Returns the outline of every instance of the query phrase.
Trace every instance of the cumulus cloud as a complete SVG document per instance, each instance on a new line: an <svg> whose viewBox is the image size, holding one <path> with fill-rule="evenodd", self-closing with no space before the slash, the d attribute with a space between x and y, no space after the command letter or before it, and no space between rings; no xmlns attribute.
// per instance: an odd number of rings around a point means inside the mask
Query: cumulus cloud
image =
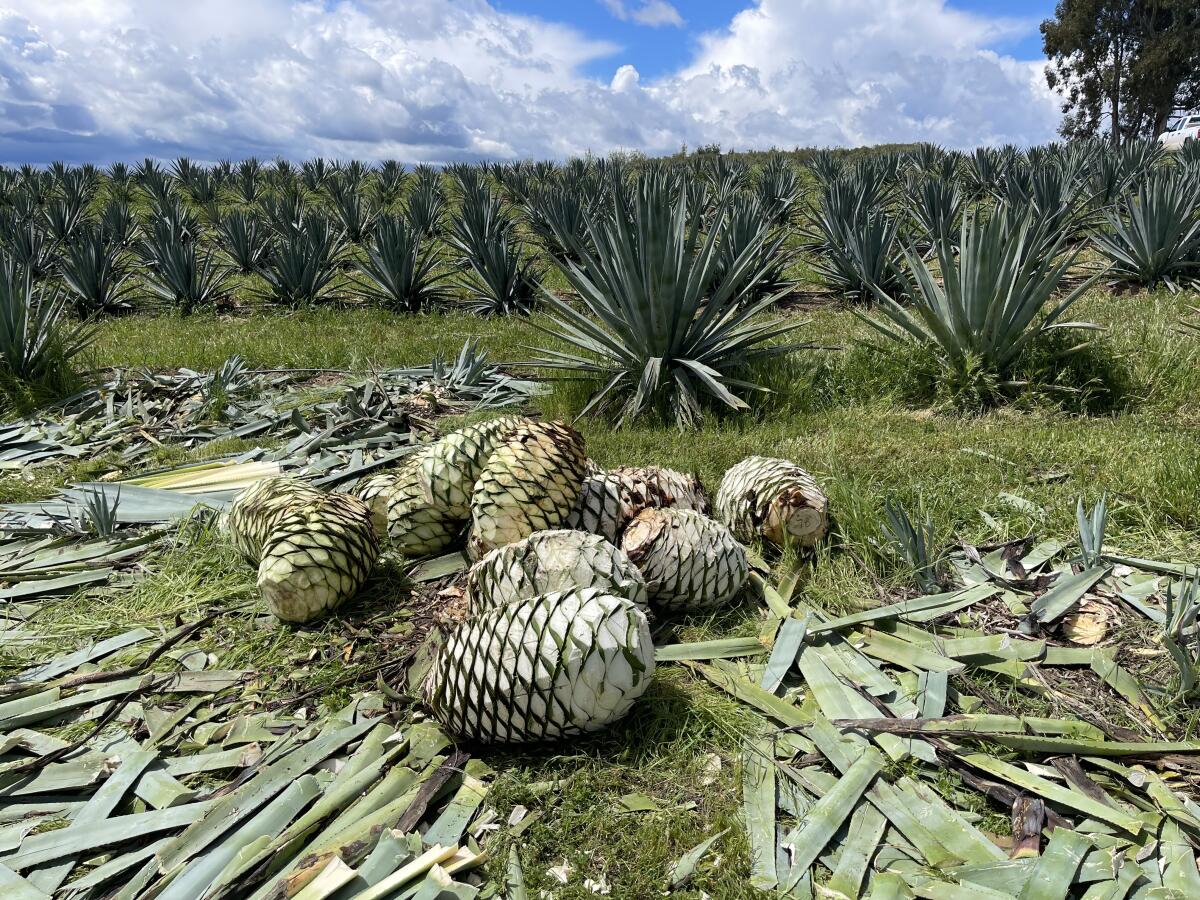
<svg viewBox="0 0 1200 900"><path fill-rule="evenodd" d="M686 23L676 8L665 0L641 0L640 4L632 7L623 0L600 0L619 20L631 20L640 24L652 27L669 26L681 26Z"/></svg>
<svg viewBox="0 0 1200 900"><path fill-rule="evenodd" d="M252 155L449 161L488 158L554 157L627 148L657 153L716 141L727 147L854 144L925 139L956 146L1051 138L1059 114L1038 67L988 50L1013 23L950 11L941 0L760 0L720 31L703 36L688 67L649 81L619 57L619 48L561 24L498 11L485 0L207 0L202 4L169 4L154 0L0 0L0 161L97 160L186 155L205 160ZM608 82L583 74L599 60L613 60L614 74ZM656 6L641 1L630 14Z"/></svg>

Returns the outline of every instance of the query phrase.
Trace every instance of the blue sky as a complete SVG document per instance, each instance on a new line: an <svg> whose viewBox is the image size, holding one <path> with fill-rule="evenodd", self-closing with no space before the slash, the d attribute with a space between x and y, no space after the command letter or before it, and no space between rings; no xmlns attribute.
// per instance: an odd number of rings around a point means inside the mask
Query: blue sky
<svg viewBox="0 0 1200 900"><path fill-rule="evenodd" d="M1055 137L1062 102L1046 85L1037 25L1053 8L1047 0L522 0L47 0L0 0L0 163L95 162L187 155L200 160L246 157L398 159L407 163L489 159L544 158L623 151L659 154L711 142L733 149L809 146L845 146L926 140L953 147L1044 142Z"/></svg>
<svg viewBox="0 0 1200 900"><path fill-rule="evenodd" d="M678 26L647 27L630 18L620 19L603 0L504 0L493 5L505 11L536 16L549 20L567 22L588 34L611 42L620 48L613 57L592 61L584 69L600 78L612 72L614 60L635 65L643 76L656 77L666 74L686 64L693 52L699 35L725 28L736 14L754 3L743 0L680 0L671 4L685 24ZM1025 27L1019 35L990 43L991 48L1019 59L1034 60L1042 56L1038 24L1054 13L1054 0L952 0L947 5L967 12L1009 18L1025 22ZM628 0L620 6L630 11L638 10L638 0Z"/></svg>

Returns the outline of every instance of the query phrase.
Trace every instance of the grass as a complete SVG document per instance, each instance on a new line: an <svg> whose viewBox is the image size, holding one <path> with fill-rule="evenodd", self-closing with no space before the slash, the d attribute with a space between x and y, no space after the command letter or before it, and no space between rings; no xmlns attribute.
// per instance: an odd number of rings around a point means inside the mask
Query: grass
<svg viewBox="0 0 1200 900"><path fill-rule="evenodd" d="M1194 294L1116 294L1098 288L1081 301L1073 316L1107 326L1061 379L1070 390L1025 396L1003 409L975 415L956 414L929 391L918 354L900 348L879 354L862 345L869 328L836 303L784 313L809 319L801 338L836 349L805 352L759 373L774 391L742 418L717 415L697 434L650 422L617 432L600 419L580 422L590 453L601 465L661 464L698 472L712 490L727 467L749 454L787 456L812 471L830 493L840 549L823 551L801 586L805 600L839 613L875 603L877 582L888 589L907 582L908 574L875 548L887 496L914 508L919 497L941 535L978 543L1030 534L1068 539L1075 533L1075 502L1109 495L1108 544L1132 556L1200 560L1200 337L1181 334L1178 323L1198 301ZM584 881L611 887L611 897L655 897L670 863L709 835L730 827L683 896L748 897L749 849L737 823L741 798L737 759L745 737L763 731L765 722L678 668L663 666L648 697L619 726L606 733L549 748L483 754L499 774L490 801L504 819L517 804L529 808L531 819L523 832L499 837L493 872L501 872L510 845L518 848L532 896L595 897ZM257 604L251 572L212 528L197 526L148 563L152 574L131 589L113 592L102 608L65 599L48 605L35 621L47 643L9 650L0 663L12 667L145 622L169 623L213 606L226 610L209 637L221 668L249 667L266 674L270 689L338 704L353 685L371 684L392 645L360 634L405 636L406 587L388 572L341 617L302 631L274 624ZM211 370L235 353L256 368L369 368L421 364L474 338L499 361L527 360L548 339L531 328L545 317L482 319L455 313L410 317L363 309L321 309L290 314L135 316L103 322L89 365ZM97 476L114 461L102 460L7 475L0 480L0 496L9 501L44 497L56 484ZM755 633L760 614L750 604L715 618L683 622L663 640ZM588 385L561 382L540 405L548 415L569 416L580 406ZM645 793L661 808L650 812L624 812L619 797ZM549 872L565 862L572 874L565 886ZM182 462L179 453L164 451L157 463ZM1004 495L1020 496L1034 506L1014 506ZM979 809L999 827L995 809ZM947 775L945 794L960 789Z"/></svg>

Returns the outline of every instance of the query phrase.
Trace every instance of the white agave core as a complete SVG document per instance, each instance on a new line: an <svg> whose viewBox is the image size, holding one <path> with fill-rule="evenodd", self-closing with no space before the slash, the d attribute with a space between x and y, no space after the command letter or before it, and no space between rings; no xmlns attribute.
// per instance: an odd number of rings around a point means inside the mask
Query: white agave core
<svg viewBox="0 0 1200 900"><path fill-rule="evenodd" d="M476 737L503 741L558 737L601 728L624 715L649 684L654 666L654 651L646 616L628 600L591 589L546 594L513 607L492 609L474 624L480 626L489 618L497 628L468 628L477 640L472 646L454 646L459 655L455 663L438 674L451 683L436 692L479 703L477 728L463 722ZM475 693L474 685L491 684L487 699Z"/></svg>

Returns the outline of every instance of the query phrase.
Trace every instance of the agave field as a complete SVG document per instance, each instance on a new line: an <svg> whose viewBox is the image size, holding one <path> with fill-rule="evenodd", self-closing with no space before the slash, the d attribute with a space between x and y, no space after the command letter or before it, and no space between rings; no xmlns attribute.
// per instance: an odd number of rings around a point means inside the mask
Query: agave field
<svg viewBox="0 0 1200 900"><path fill-rule="evenodd" d="M0 169L0 896L18 898L739 898L1200 897L1200 146L1169 154L1150 142L947 151L933 147L432 167L286 160Z"/></svg>

